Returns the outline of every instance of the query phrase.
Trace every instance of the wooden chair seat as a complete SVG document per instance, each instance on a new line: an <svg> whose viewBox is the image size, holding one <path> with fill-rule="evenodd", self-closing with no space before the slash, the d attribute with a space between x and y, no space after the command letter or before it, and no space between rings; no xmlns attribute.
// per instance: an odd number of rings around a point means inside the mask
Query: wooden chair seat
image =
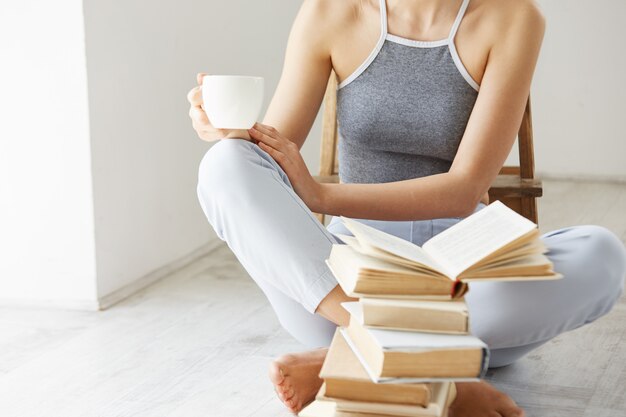
<svg viewBox="0 0 626 417"><path fill-rule="evenodd" d="M537 198L541 197L543 192L541 180L534 177L534 156L531 105L529 96L518 134L518 147L520 166L504 166L489 189L489 201L500 200L509 207L535 223L538 223ZM337 147L339 138L336 113L336 95L337 81L334 71L330 77L325 96L320 161L320 174L314 178L321 183L339 183L338 170ZM317 214L318 219L324 224L324 214Z"/></svg>

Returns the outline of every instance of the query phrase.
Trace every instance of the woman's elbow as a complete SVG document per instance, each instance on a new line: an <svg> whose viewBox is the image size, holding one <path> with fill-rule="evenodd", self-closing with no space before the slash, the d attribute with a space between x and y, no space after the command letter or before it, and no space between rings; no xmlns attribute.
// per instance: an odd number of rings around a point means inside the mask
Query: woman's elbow
<svg viewBox="0 0 626 417"><path fill-rule="evenodd" d="M457 194L458 197L456 206L457 212L453 217L466 217L474 213L475 209L481 201L484 202L484 199L487 194L487 191L481 189L477 189L465 183L461 185L460 190Z"/></svg>
<svg viewBox="0 0 626 417"><path fill-rule="evenodd" d="M447 179L446 190L447 188L446 198L451 204L447 204L450 211L449 217L466 217L472 214L480 202L488 201L488 197L487 193L490 185L485 186L485 181L466 171L455 170L451 170L446 174Z"/></svg>
<svg viewBox="0 0 626 417"><path fill-rule="evenodd" d="M467 199L461 202L456 206L457 208L453 213L452 217L461 217L463 218L467 217L473 213L480 200L474 202L474 200Z"/></svg>

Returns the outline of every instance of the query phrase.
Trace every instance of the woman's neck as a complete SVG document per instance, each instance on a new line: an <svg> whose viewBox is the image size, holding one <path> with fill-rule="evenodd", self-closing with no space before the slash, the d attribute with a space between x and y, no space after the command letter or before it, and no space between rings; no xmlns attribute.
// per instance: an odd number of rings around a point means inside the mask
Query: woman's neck
<svg viewBox="0 0 626 417"><path fill-rule="evenodd" d="M403 26L418 28L424 32L428 32L430 28L442 22L448 21L455 16L462 1L458 0L451 1L447 0L386 0L388 15L392 16L397 21L401 22Z"/></svg>

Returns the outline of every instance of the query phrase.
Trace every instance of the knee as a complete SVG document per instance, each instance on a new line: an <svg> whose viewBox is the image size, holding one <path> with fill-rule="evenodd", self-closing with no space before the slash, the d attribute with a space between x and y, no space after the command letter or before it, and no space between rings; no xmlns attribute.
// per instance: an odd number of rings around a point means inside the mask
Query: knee
<svg viewBox="0 0 626 417"><path fill-rule="evenodd" d="M613 296L618 297L623 292L624 286L624 279L626 275L626 249L620 239L611 231L605 227L594 225L583 226L589 237L588 242L585 249L587 253L583 257L588 262L594 263L598 268L598 277L593 277L602 282L601 286L603 290L610 291Z"/></svg>
<svg viewBox="0 0 626 417"><path fill-rule="evenodd" d="M224 139L218 141L206 152L199 165L198 176L199 183L203 183L210 180L218 178L218 180L230 177L232 173L240 172L250 159L250 142L243 139Z"/></svg>
<svg viewBox="0 0 626 417"><path fill-rule="evenodd" d="M214 228L219 237L223 239L223 214L230 211L228 207L239 206L246 206L250 194L249 189L253 188L251 179L254 175L255 164L260 163L259 158L255 153L252 143L242 139L224 139L217 142L205 153L199 165L198 172L197 195L200 206L209 222Z"/></svg>
<svg viewBox="0 0 626 417"><path fill-rule="evenodd" d="M218 141L206 152L199 165L198 174L198 193L200 198L205 200L213 196L218 195L222 197L236 190L240 191L241 186L247 183L243 180L250 175L248 172L256 161L258 163L258 155L255 154L252 143L243 139L224 139Z"/></svg>

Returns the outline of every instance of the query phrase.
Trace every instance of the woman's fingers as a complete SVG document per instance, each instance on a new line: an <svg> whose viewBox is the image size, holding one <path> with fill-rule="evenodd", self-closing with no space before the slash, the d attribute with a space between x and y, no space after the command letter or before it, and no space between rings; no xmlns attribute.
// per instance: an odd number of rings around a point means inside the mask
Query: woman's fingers
<svg viewBox="0 0 626 417"><path fill-rule="evenodd" d="M202 98L202 88L200 84L190 90L188 93L187 98L190 104L189 116L194 122L196 124L201 127L210 124L209 120L206 114L202 108L203 101ZM201 74L198 74L199 79Z"/></svg>
<svg viewBox="0 0 626 417"><path fill-rule="evenodd" d="M284 163L285 164L287 159L285 154L278 150L268 145L263 142L258 142L258 146L265 151L277 162L285 169Z"/></svg>
<svg viewBox="0 0 626 417"><path fill-rule="evenodd" d="M209 125L210 123L208 118L206 114L201 108L196 106L192 106L189 111L190 118L199 125Z"/></svg>
<svg viewBox="0 0 626 417"><path fill-rule="evenodd" d="M253 127L260 131L273 137L280 138L280 136L278 132L273 126L267 125L257 122Z"/></svg>
<svg viewBox="0 0 626 417"><path fill-rule="evenodd" d="M276 129L270 126L266 125L257 122L253 125L252 129L254 129L268 136L276 139L280 139L280 135Z"/></svg>
<svg viewBox="0 0 626 417"><path fill-rule="evenodd" d="M280 133L272 126L267 125L260 123L256 123L255 126L258 130L275 139L278 140L280 148L285 154L299 153L299 149L296 144L292 141L280 135Z"/></svg>
<svg viewBox="0 0 626 417"><path fill-rule="evenodd" d="M264 128L257 124L255 124L249 131L250 135L255 139L268 145L274 148L280 149L281 142L279 138L278 134L270 131L266 128ZM260 127L263 131L259 129Z"/></svg>
<svg viewBox="0 0 626 417"><path fill-rule="evenodd" d="M210 123L204 124L199 124L194 121L193 124L194 128L198 133L202 133L206 135L218 135L224 137L228 135L231 131L227 129L220 129L213 127Z"/></svg>
<svg viewBox="0 0 626 417"><path fill-rule="evenodd" d="M189 102L192 106L199 106L203 103L202 97L201 86L197 86L193 88L188 92L187 98Z"/></svg>
<svg viewBox="0 0 626 417"><path fill-rule="evenodd" d="M208 75L208 73L198 73L197 76L197 84L202 85L203 81L203 77L206 75Z"/></svg>

